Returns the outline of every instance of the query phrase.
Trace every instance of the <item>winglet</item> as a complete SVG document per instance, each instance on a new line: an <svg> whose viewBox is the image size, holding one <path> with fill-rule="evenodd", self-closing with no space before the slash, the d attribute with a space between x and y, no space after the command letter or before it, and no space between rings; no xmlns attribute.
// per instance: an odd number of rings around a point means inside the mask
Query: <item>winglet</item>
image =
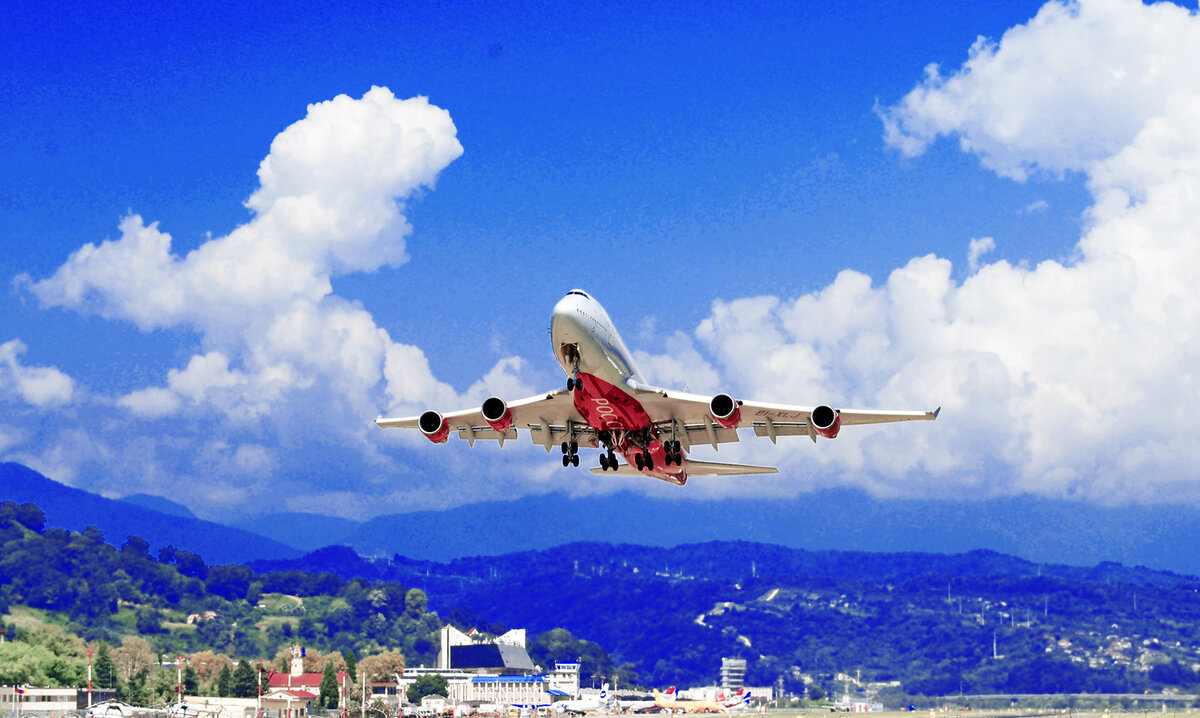
<svg viewBox="0 0 1200 718"><path fill-rule="evenodd" d="M939 406L931 413L932 415L932 420L936 420L937 419L939 414L940 414L941 407Z"/></svg>

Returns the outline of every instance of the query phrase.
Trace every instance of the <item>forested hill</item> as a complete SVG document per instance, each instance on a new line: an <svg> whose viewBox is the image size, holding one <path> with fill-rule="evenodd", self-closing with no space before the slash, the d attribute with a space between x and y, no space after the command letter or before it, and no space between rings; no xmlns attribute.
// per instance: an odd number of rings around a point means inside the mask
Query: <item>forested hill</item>
<svg viewBox="0 0 1200 718"><path fill-rule="evenodd" d="M805 676L830 690L833 675L863 670L864 680L901 682L900 691L930 694L968 692L1137 692L1154 687L1200 688L1193 666L1200 654L1200 581L1188 576L1107 562L1091 567L1042 565L984 550L955 555L806 551L746 542L714 542L669 548L581 543L548 550L436 563L402 558L368 561L343 548L326 550L297 561L272 562L269 567L334 567L330 560L342 555L341 569L421 587L436 605L455 607L451 615L462 625L487 625L482 618L539 632L558 627L600 643L648 685L706 684L716 680L721 657L742 656L749 662L748 681L760 685L782 681L793 691L804 691Z"/></svg>
<svg viewBox="0 0 1200 718"><path fill-rule="evenodd" d="M625 545L573 544L546 551L436 563L402 559L366 559L345 548L323 549L298 562L214 567L185 548L167 547L152 553L147 542L132 536L117 550L95 526L78 533L48 527L39 508L0 503L0 611L23 619L59 622L80 636L117 642L133 632L147 637L161 652L217 649L241 657L269 657L296 640L319 649L368 653L399 649L413 663L433 662L437 629L446 621L495 633L516 626L538 637L532 649L542 666L556 658L586 656L592 671L644 685L707 684L716 680L721 657L743 656L751 684L783 684L793 692L836 690L834 676L861 670L865 681L900 681L888 690L933 695L966 692L1132 692L1167 688L1200 691L1195 665L1200 654L1200 582L1190 577L1108 563L1092 567L1046 566L985 551L956 555L801 551L745 542L699 544L666 549ZM187 615L210 613L212 619L188 625ZM332 573L368 576L369 581Z"/></svg>
<svg viewBox="0 0 1200 718"><path fill-rule="evenodd" d="M241 565L209 565L200 554L169 545L152 552L147 540L131 535L116 549L94 525L77 533L48 526L44 512L35 504L0 501L0 621L10 642L0 644L0 682L68 686L80 680L83 654L81 639L126 647L128 637L140 636L143 654L175 655L215 652L224 663L231 657L272 662L297 643L324 653L377 657L388 653L387 666L432 664L436 658L439 631L446 623L420 589L392 580L344 580L330 572L256 571ZM584 674L612 674L615 665L600 646L560 631L531 637L530 653L540 665L585 657ZM330 565L357 558L334 549L323 554ZM498 633L505 627L472 617L472 624L458 623L464 629L480 624ZM442 615L464 614L443 608Z"/></svg>

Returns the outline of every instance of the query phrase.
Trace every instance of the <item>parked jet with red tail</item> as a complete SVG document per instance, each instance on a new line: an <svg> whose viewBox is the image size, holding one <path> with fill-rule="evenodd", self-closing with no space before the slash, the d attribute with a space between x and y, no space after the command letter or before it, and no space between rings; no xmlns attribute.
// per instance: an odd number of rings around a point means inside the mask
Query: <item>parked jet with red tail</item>
<svg viewBox="0 0 1200 718"><path fill-rule="evenodd" d="M776 468L700 461L687 456L695 444L710 444L715 451L721 443L739 442L738 429L748 429L775 442L779 436L836 437L844 426L936 419L940 411L873 411L741 401L724 392L711 397L660 388L646 384L602 305L582 290L573 290L557 303L550 318L553 353L567 376L566 388L510 402L495 396L484 401L482 407L443 414L432 409L414 417L376 419L381 428L417 428L433 443L445 443L453 432L473 445L478 439L503 442L518 438L518 429L529 430L533 442L542 444L548 453L557 445L561 448L563 466L579 466L579 446L602 448L595 473L611 471L624 475L646 475L683 486L690 476L778 473ZM618 462L617 453L629 463Z"/></svg>

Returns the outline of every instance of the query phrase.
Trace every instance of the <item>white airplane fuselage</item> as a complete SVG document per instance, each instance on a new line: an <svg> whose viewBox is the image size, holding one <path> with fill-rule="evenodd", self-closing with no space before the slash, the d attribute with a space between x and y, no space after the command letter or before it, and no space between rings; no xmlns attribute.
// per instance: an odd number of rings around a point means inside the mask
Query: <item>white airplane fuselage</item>
<svg viewBox="0 0 1200 718"><path fill-rule="evenodd" d="M668 466L666 443L672 441L672 436L663 436L635 396L642 379L626 346L601 304L581 290L573 290L555 305L551 318L551 339L555 358L570 380L576 410L598 434L599 440L633 464L641 454L641 464L650 463L643 473L680 485L686 482L686 453L681 448L674 452L677 458Z"/></svg>

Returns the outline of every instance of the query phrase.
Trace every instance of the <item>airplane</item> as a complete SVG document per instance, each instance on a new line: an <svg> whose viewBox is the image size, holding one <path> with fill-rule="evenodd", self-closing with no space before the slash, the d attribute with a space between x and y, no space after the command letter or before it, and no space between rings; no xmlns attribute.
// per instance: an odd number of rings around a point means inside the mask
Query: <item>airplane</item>
<svg viewBox="0 0 1200 718"><path fill-rule="evenodd" d="M664 694L654 689L653 693L656 706L673 713L729 713L728 707L725 703L723 693L714 701L700 701L679 699L673 686Z"/></svg>
<svg viewBox="0 0 1200 718"><path fill-rule="evenodd" d="M548 454L558 443L564 467L579 466L579 447L601 448L598 467L591 472L649 476L682 486L690 476L716 476L777 473L777 468L703 461L688 457L694 445L709 444L717 451L720 444L739 441L738 429L752 429L755 435L768 437L773 443L781 436L808 436L815 443L819 436L833 440L844 426L936 419L940 411L891 411L836 409L829 405L805 406L738 400L728 393L705 396L647 385L603 306L585 291L574 288L553 307L550 330L554 357L567 376L565 388L510 402L495 396L486 399L480 407L447 413L428 410L418 416L375 419L379 428L416 428L433 443L445 444L453 431L471 445L480 440L508 441L518 438L518 429L528 430L533 442L542 444Z"/></svg>
<svg viewBox="0 0 1200 718"><path fill-rule="evenodd" d="M728 698L726 698L724 692L718 697L718 701L722 703L727 710L731 712L742 709L749 706L751 701L751 693L743 688L739 688L737 692Z"/></svg>
<svg viewBox="0 0 1200 718"><path fill-rule="evenodd" d="M590 713L606 710L612 707L615 701L610 697L608 684L606 682L597 696L560 701L552 704L552 709L558 713L581 716Z"/></svg>

